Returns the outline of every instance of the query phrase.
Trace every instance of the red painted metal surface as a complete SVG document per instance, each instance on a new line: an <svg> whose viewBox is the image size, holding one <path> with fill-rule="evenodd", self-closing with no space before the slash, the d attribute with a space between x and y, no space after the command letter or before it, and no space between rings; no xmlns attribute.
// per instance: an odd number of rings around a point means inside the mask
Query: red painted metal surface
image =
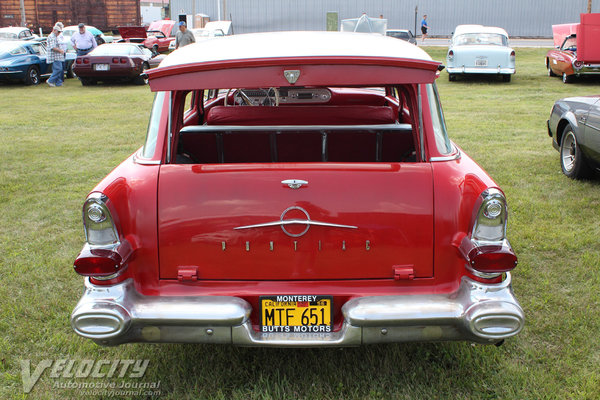
<svg viewBox="0 0 600 400"><path fill-rule="evenodd" d="M325 294L334 297L334 329L340 329L342 305L354 296L449 293L457 290L462 275L468 275L463 257L458 249L462 239L470 233L474 205L483 190L498 185L472 160L462 152L457 159L439 162L387 163L325 163L178 165L142 165L129 158L93 189L110 197L120 236L130 243L133 251L123 274L112 281L92 281L106 285L133 277L138 291L145 295L214 295L237 296L247 300L257 311L259 296L282 294ZM343 66L339 80L358 84L374 73L392 72L390 79L433 81L436 72L428 65L425 70L370 65L360 66L338 65L333 69L307 64L316 75L308 74L314 82L329 79ZM313 226L302 236L296 238L286 235L279 226L235 230L236 227L280 220L283 212L291 206L304 208L312 220L359 227L356 229ZM189 77L197 77L217 88L232 76L231 72L201 70L196 65L180 75L155 75L153 90L188 88ZM426 158L442 156L435 143L426 91L422 91L422 117ZM160 133L155 153L148 162L166 161L168 104L166 99L160 122ZM257 61L249 79L255 82L273 82L271 71L280 76L280 67ZM280 183L286 179L302 179L309 182L306 187L294 190ZM345 93L334 96L336 104L344 104L343 96L360 99L359 90L345 89ZM416 116L417 103L413 100L402 106ZM305 217L293 209L284 219ZM304 229L296 225L288 227L290 232L297 234ZM413 131L419 132L418 120L412 119ZM252 321L257 329L258 314L252 313ZM410 85L409 90L415 100L416 85ZM244 67L239 66L234 76L243 75ZM183 126L175 121L173 128L175 132ZM176 96L174 110L182 100ZM376 75L377 82L389 79ZM360 70L358 77L347 73ZM236 87L230 81L226 87Z"/></svg>
<svg viewBox="0 0 600 400"><path fill-rule="evenodd" d="M577 28L577 59L585 63L600 63L600 44L599 40L600 36L600 13L591 13L589 14L581 14L580 17L581 22Z"/></svg>
<svg viewBox="0 0 600 400"><path fill-rule="evenodd" d="M234 165L214 165L209 167L184 165L165 165L160 172L158 199L160 262L161 278L175 278L180 265L198 265L200 279L272 279L276 280L393 278L393 265L402 264L414 265L416 277L428 277L432 274L433 226L433 192L430 164L375 163L360 165L354 164L270 165L253 165L251 169ZM282 213L290 207L301 207L310 215L310 219L329 223L356 226L358 229L312 226L301 237L290 237L278 226L243 229L237 227L297 218L306 219L300 210L290 210L282 218ZM294 190L280 183L287 179L301 179L309 182L307 186ZM290 234L301 234L305 226L286 227Z"/></svg>

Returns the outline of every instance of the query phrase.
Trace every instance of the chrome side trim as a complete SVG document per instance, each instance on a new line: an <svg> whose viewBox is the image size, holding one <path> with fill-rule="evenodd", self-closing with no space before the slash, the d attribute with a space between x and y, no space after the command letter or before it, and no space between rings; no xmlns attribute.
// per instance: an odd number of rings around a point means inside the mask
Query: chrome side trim
<svg viewBox="0 0 600 400"><path fill-rule="evenodd" d="M139 155L140 150L133 155L133 162L140 165L160 165L162 161L158 160L152 160L143 158L139 156Z"/></svg>
<svg viewBox="0 0 600 400"><path fill-rule="evenodd" d="M459 149L455 148L455 153L451 155L448 156L430 157L429 161L432 162L441 162L457 160L461 158L461 153Z"/></svg>

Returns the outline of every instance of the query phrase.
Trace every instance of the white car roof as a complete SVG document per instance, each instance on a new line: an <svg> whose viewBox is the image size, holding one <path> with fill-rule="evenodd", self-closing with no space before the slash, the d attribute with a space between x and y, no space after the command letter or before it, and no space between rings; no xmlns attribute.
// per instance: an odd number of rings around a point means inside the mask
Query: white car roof
<svg viewBox="0 0 600 400"><path fill-rule="evenodd" d="M508 37L507 32L503 29L498 27L494 27L479 25L459 25L455 28L453 36L457 36L462 34L473 33L491 33L500 34Z"/></svg>
<svg viewBox="0 0 600 400"><path fill-rule="evenodd" d="M25 30L28 30L28 28L22 27L2 27L4 28L0 28L0 31L5 32L13 33L17 34Z"/></svg>
<svg viewBox="0 0 600 400"><path fill-rule="evenodd" d="M292 57L334 57L338 56L355 57L372 57L410 59L432 61L431 57L423 50L407 42L390 37L376 34L341 32L307 31L305 32L281 32L253 33L228 36L215 41L211 40L188 45L174 52L163 60L161 67L219 61L232 60Z"/></svg>

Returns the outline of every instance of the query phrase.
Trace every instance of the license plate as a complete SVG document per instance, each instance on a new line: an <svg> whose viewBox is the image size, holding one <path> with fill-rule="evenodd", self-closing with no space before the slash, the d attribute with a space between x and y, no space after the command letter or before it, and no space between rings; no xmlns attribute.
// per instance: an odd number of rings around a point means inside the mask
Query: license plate
<svg viewBox="0 0 600 400"><path fill-rule="evenodd" d="M488 60L486 59L476 59L475 61L475 65L478 66L488 66Z"/></svg>
<svg viewBox="0 0 600 400"><path fill-rule="evenodd" d="M97 71L108 71L110 68L109 64L94 64L94 69Z"/></svg>
<svg viewBox="0 0 600 400"><path fill-rule="evenodd" d="M276 296L262 296L259 298L260 308L260 328L262 332L298 332L302 333L315 332L332 332L333 314L333 296L311 295L278 295Z"/></svg>

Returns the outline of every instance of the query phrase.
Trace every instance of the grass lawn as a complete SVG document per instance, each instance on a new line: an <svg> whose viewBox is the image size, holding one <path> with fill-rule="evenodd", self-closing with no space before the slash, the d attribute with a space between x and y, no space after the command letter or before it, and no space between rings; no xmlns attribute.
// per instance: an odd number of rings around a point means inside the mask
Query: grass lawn
<svg viewBox="0 0 600 400"><path fill-rule="evenodd" d="M53 379L48 369L30 393L24 395L21 377L21 360L31 360L32 372L42 359L100 360L149 359L146 376L130 382L159 382L162 398L271 399L291 398L334 399L364 398L381 399L397 398L516 399L600 398L600 375L600 179L578 183L563 176L545 124L555 100L566 96L600 94L600 81L585 81L568 85L546 75L543 49L517 49L517 72L511 83L474 79L449 82L445 71L438 82L451 138L484 167L506 192L510 206L509 236L520 262L513 275L514 290L527 315L525 331L500 347L455 343L432 343L381 345L342 349L262 349L204 345L164 345L132 344L108 349L73 334L68 318L82 291L82 279L70 268L82 245L81 206L88 191L115 166L142 144L153 96L147 87L107 85L84 87L76 80L67 80L63 88L0 85L0 312L0 398L52 398L83 397L82 391L55 387L60 382L104 382L112 379ZM445 60L445 48L426 48L435 60Z"/></svg>

